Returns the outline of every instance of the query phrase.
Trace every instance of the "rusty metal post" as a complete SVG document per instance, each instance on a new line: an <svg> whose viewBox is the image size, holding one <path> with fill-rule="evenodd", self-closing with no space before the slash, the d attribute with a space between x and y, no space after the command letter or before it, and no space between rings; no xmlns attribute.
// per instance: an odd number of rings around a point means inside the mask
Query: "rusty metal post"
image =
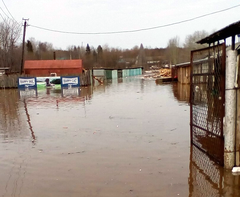
<svg viewBox="0 0 240 197"><path fill-rule="evenodd" d="M236 107L236 89L234 88L235 82L235 74L236 64L237 52L234 50L230 50L230 48L227 52L226 61L226 71L225 102L225 116L224 137L224 167L227 169L231 169L234 167L235 163L235 135Z"/></svg>
<svg viewBox="0 0 240 197"><path fill-rule="evenodd" d="M194 99L193 95L194 97L193 92L194 94L193 89L193 53L191 50L190 69L190 95L189 99L190 107L190 131L191 145L193 145L193 100Z"/></svg>

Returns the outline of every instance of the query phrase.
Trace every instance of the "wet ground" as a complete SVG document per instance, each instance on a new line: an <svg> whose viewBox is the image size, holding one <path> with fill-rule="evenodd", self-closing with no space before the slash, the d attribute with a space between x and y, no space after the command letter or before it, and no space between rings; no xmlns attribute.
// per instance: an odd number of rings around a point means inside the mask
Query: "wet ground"
<svg viewBox="0 0 240 197"><path fill-rule="evenodd" d="M188 100L189 100L189 86L176 83L162 84L156 84L154 80L144 79L135 77L111 81L102 86L88 87L63 92L59 90L48 90L20 92L16 90L0 90L0 197L77 197L81 196L88 197L98 196L102 197L139 196L137 197L184 196L239 196L239 176L234 176L213 163L209 158L196 148L190 146L189 120L190 116Z"/></svg>

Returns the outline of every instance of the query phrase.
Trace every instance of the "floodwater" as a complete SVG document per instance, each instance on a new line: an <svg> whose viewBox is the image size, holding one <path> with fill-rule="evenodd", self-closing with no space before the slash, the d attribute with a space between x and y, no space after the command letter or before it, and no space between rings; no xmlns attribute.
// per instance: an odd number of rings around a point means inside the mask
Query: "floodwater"
<svg viewBox="0 0 240 197"><path fill-rule="evenodd" d="M233 175L229 172L214 164L209 158L196 148L190 146L190 137L189 124L190 120L189 93L189 86L176 83L162 84L156 84L154 80L134 77L110 81L104 85L92 87L83 87L66 91L56 90L27 91L23 92L16 90L0 90L0 197L91 197L95 196L102 197L125 197L198 196L239 196L239 177Z"/></svg>

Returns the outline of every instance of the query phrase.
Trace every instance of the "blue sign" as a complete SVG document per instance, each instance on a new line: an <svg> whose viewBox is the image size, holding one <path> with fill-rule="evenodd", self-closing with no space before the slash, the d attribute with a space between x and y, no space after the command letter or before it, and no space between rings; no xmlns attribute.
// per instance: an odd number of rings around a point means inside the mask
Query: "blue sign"
<svg viewBox="0 0 240 197"><path fill-rule="evenodd" d="M37 88L37 84L36 77L19 77L18 80L18 87L19 89L32 88Z"/></svg>
<svg viewBox="0 0 240 197"><path fill-rule="evenodd" d="M65 77L61 77L61 87L66 88L76 87L80 87L80 80L79 76L63 76Z"/></svg>

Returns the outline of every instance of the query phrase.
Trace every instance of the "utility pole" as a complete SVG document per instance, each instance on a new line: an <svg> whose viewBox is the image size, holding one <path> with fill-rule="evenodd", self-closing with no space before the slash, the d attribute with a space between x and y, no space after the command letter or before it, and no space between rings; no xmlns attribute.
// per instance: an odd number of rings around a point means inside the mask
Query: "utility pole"
<svg viewBox="0 0 240 197"><path fill-rule="evenodd" d="M23 36L22 51L22 56L21 65L20 74L22 74L24 69L24 59L25 45L25 38L26 30L27 22L26 21L30 20L28 19L21 19L25 21L24 24Z"/></svg>

